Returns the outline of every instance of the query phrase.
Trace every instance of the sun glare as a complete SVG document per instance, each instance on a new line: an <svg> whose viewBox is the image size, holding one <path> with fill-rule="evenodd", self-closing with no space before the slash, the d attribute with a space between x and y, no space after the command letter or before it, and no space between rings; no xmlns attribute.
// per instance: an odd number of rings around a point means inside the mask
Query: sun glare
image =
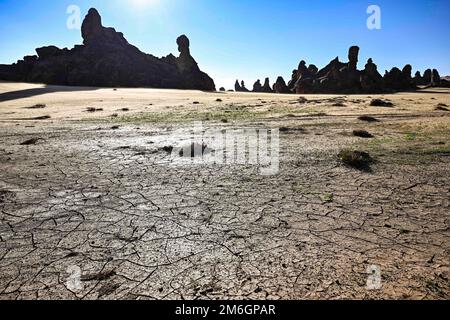
<svg viewBox="0 0 450 320"><path fill-rule="evenodd" d="M148 7L156 4L160 1L158 0L131 0L131 2L134 6L139 7Z"/></svg>

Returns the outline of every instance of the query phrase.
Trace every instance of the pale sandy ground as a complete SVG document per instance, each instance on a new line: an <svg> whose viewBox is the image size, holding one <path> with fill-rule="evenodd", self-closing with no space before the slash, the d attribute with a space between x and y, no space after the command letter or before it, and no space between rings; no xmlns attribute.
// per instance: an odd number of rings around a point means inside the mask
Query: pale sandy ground
<svg viewBox="0 0 450 320"><path fill-rule="evenodd" d="M431 89L421 92L390 95L305 95L306 101L295 95L228 93L211 93L178 90L73 88L0 82L0 299L237 299L449 299L450 217L450 111L450 89ZM162 147L182 147L189 139L193 123L200 121L205 129L280 129L280 171L275 175L261 176L257 166L250 164L177 163ZM337 158L338 151L349 148L369 152L376 161L370 171L359 171L342 165ZM367 289L367 267L377 265L381 271L381 289ZM390 108L368 106L372 98L388 99L395 105ZM375 136L371 140L352 136L354 129L365 129ZM74 267L80 270L81 288L72 288L66 280L76 278ZM359 114L378 118L378 122L368 123L358 120ZM39 139L35 144L21 145L31 138ZM44 104L45 108L29 109L37 104ZM87 112L88 107L102 110ZM42 121L35 118L50 116Z"/></svg>
<svg viewBox="0 0 450 320"><path fill-rule="evenodd" d="M209 112L220 113L225 119L227 110L239 111L243 108L264 118L271 118L279 114L285 115L291 113L299 116L303 114L325 112L329 115L350 115L371 113L380 114L386 113L404 114L428 112L434 110L438 102L450 105L450 98L448 89L437 89L424 90L422 94L412 93L400 93L393 95L352 95L348 97L349 102L345 108L333 106L332 102L326 103L325 99L338 99L346 95L304 95L309 100L323 100L317 104L299 105L298 100L299 95L287 95L223 92L212 93L186 90L134 89L121 88L115 89L50 86L35 84L13 83L0 82L0 120L29 120L35 117L49 115L55 120L80 120L104 118L108 118L115 114L140 117L142 113L151 114L145 119L156 120L164 114L181 114L173 119L164 119L171 122L180 119L184 121L191 119L181 116L192 113L197 113L192 119L200 119ZM368 107L368 102L375 97L387 98L401 106L393 110L386 108ZM44 110L38 109L26 109L36 104L43 104L47 106ZM93 113L85 112L90 107L104 110ZM245 114L236 116L241 120L247 118ZM366 103L351 103L360 100ZM122 109L130 109L125 113ZM215 101L221 98L221 102Z"/></svg>

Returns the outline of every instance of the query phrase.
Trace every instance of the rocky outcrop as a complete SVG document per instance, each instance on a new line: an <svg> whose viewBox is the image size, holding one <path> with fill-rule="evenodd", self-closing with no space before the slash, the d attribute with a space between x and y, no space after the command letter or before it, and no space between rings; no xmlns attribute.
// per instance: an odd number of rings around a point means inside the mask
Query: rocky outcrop
<svg viewBox="0 0 450 320"><path fill-rule="evenodd" d="M385 72L384 78L378 71L378 68L371 58L368 60L363 71L357 69L358 64L360 47L356 46L351 46L348 52L348 63L341 62L338 57L334 59L327 65L323 68L319 70L316 66L311 64L308 67L304 59L300 62L297 68L292 71L291 78L285 89L284 80L278 79L274 86L274 90L280 93L293 92L298 94L319 93L342 93L346 94L369 93L377 93L415 90L417 85L430 85L439 86L444 84L436 70L427 70L422 78L418 72L413 79L412 74L412 65L406 65L401 71L398 67Z"/></svg>
<svg viewBox="0 0 450 320"><path fill-rule="evenodd" d="M431 81L431 85L434 86L440 86L441 82L441 78L439 72L435 69L433 69L432 72Z"/></svg>
<svg viewBox="0 0 450 320"><path fill-rule="evenodd" d="M205 73L200 70L197 63L190 53L190 41L184 34L177 39L179 58L171 54L160 59L142 52L137 48L129 44L122 34L114 29L103 27L100 15L96 9L90 9L83 22L81 30L84 45L77 45L72 49L60 49L54 46L43 47L36 49L37 56L27 57L12 65L0 65L0 79L7 80L45 83L50 84L79 86L144 87L185 89L194 89L210 91L215 90L214 81Z"/></svg>
<svg viewBox="0 0 450 320"><path fill-rule="evenodd" d="M450 77L448 76L444 77L441 77L440 86L441 87L443 87L450 88Z"/></svg>
<svg viewBox="0 0 450 320"><path fill-rule="evenodd" d="M397 91L407 91L415 88L414 82L411 76L412 70L412 65L407 65L401 70L395 67L391 69L391 71L385 73L384 78L384 87L386 90Z"/></svg>
<svg viewBox="0 0 450 320"><path fill-rule="evenodd" d="M421 71L417 71L415 74L415 75L412 80L413 84L417 86L421 85L425 85L423 78L420 72Z"/></svg>
<svg viewBox="0 0 450 320"><path fill-rule="evenodd" d="M276 93L280 93L282 94L287 93L291 93L291 92L286 84L285 79L284 81L283 77L279 76L277 79L276 83L274 85L273 89Z"/></svg>
<svg viewBox="0 0 450 320"><path fill-rule="evenodd" d="M235 91L238 92L251 92L246 88L244 80L243 82L242 80L240 84L238 79L237 81L236 79L235 86Z"/></svg>
<svg viewBox="0 0 450 320"><path fill-rule="evenodd" d="M269 78L265 78L265 80L264 84L262 88L262 92L267 93L272 93L273 91L270 84L270 80Z"/></svg>
<svg viewBox="0 0 450 320"><path fill-rule="evenodd" d="M241 86L239 82L239 80L236 80L235 84L234 88L235 86L235 92L241 92L242 90Z"/></svg>
<svg viewBox="0 0 450 320"><path fill-rule="evenodd" d="M312 75L316 75L317 74L319 70L318 67L313 64L310 64L308 68L308 70Z"/></svg>
<svg viewBox="0 0 450 320"><path fill-rule="evenodd" d="M383 88L383 78L377 69L377 65L372 62L374 61L370 58L367 62L363 71L361 75L361 87L364 92L371 93L375 93L382 92Z"/></svg>
<svg viewBox="0 0 450 320"><path fill-rule="evenodd" d="M251 91L256 92L262 92L263 88L263 87L259 79L254 83L253 88L253 90Z"/></svg>
<svg viewBox="0 0 450 320"><path fill-rule="evenodd" d="M426 69L422 77L420 71L417 71L412 79L412 83L416 86L431 86L444 87L448 87L447 81L441 78L440 74L439 74L438 70L434 69Z"/></svg>

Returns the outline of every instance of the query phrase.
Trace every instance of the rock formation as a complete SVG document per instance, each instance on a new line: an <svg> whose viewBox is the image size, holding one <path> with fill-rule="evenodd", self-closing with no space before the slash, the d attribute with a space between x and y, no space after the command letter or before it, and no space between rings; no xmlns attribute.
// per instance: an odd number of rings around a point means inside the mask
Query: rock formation
<svg viewBox="0 0 450 320"><path fill-rule="evenodd" d="M417 71L412 79L413 84L416 86L431 86L444 87L448 87L448 82L441 78L440 74L439 74L438 70L434 69L426 69L422 77L420 71Z"/></svg>
<svg viewBox="0 0 450 320"><path fill-rule="evenodd" d="M319 70L314 64L310 64L308 68L308 70L312 75L316 75Z"/></svg>
<svg viewBox="0 0 450 320"><path fill-rule="evenodd" d="M238 92L251 92L246 88L244 80L243 82L242 80L240 84L238 79L237 81L236 79L235 86L235 91Z"/></svg>
<svg viewBox="0 0 450 320"><path fill-rule="evenodd" d="M291 92L286 84L285 80L280 76L277 79L276 83L274 85L273 90L277 93L291 93Z"/></svg>
<svg viewBox="0 0 450 320"><path fill-rule="evenodd" d="M262 92L266 93L270 93L274 91L272 89L271 87L269 78L265 78L265 80L262 90Z"/></svg>
<svg viewBox="0 0 450 320"><path fill-rule="evenodd" d="M43 47L36 49L37 56L28 56L12 65L0 65L0 79L16 81L36 82L48 84L81 86L144 87L185 89L194 89L211 91L215 90L214 81L205 73L200 70L195 59L191 56L189 39L184 35L177 39L178 49L180 53L178 58L171 54L161 59L142 52L127 42L122 33L116 31L112 28L103 27L100 15L96 9L90 9L83 22L81 30L84 45L77 45L72 49L60 49L54 46Z"/></svg>
<svg viewBox="0 0 450 320"><path fill-rule="evenodd" d="M295 85L295 84L297 81L298 80L297 75L298 70L296 69L295 68L292 72L291 79L288 83L288 87L291 92L294 89Z"/></svg>
<svg viewBox="0 0 450 320"><path fill-rule="evenodd" d="M241 92L242 90L242 89L240 85L239 80L236 80L235 85L235 92Z"/></svg>
<svg viewBox="0 0 450 320"><path fill-rule="evenodd" d="M298 67L292 71L291 78L287 85L282 77L278 78L272 89L267 78L262 88L262 92L293 93L301 94L318 93L352 94L365 93L377 93L414 90L419 85L444 86L448 85L449 81L443 81L436 69L430 69L426 70L423 76L418 72L412 78L412 66L408 64L401 70L398 68L393 68L382 76L378 71L377 65L369 58L366 64L364 70L358 70L358 64L360 47L356 46L351 46L348 51L348 63L340 62L338 56L323 68L319 70L315 65L311 64L308 67L304 60L300 61ZM254 85L253 92L260 92L260 83L258 80Z"/></svg>
<svg viewBox="0 0 450 320"><path fill-rule="evenodd" d="M361 87L364 92L371 93L377 93L383 91L383 78L377 69L377 65L372 62L374 61L370 58L365 66L365 68L362 72L361 77Z"/></svg>
<svg viewBox="0 0 450 320"><path fill-rule="evenodd" d="M253 88L253 92L262 92L263 88L261 83L259 79L254 83Z"/></svg>
<svg viewBox="0 0 450 320"><path fill-rule="evenodd" d="M420 71L417 71L415 74L415 75L412 80L414 85L418 86L419 85L425 85L423 78L421 75Z"/></svg>
<svg viewBox="0 0 450 320"><path fill-rule="evenodd" d="M241 84L241 88L242 92L248 92L250 91L246 88L245 83L242 79Z"/></svg>
<svg viewBox="0 0 450 320"><path fill-rule="evenodd" d="M441 78L439 72L435 69L432 70L431 81L431 85L434 86L440 86L441 82Z"/></svg>
<svg viewBox="0 0 450 320"><path fill-rule="evenodd" d="M430 69L428 69L424 71L422 82L423 82L423 85L429 85L431 84L432 76L432 70Z"/></svg>
<svg viewBox="0 0 450 320"><path fill-rule="evenodd" d="M411 78L412 69L412 65L407 65L401 70L395 67L391 69L391 71L385 73L384 80L384 87L386 90L397 91L402 91L414 89L415 85L412 76Z"/></svg>

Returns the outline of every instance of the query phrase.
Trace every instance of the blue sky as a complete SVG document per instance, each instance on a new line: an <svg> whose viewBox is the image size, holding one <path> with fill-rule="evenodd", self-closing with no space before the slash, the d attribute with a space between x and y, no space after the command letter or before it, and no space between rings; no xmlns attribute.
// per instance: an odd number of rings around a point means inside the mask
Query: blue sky
<svg viewBox="0 0 450 320"><path fill-rule="evenodd" d="M436 68L444 75L450 75L450 18L450 0L375 0L371 1L357 0L277 0L93 0L43 0L0 0L0 36L1 42L0 63L11 63L27 54L33 54L36 47L52 44L62 47L69 47L82 42L80 30L69 30L66 26L68 6L73 4L81 7L82 19L90 7L95 7L101 12L104 26L111 26L124 33L129 42L135 45L145 52L160 56L177 52L176 37L185 33L191 40L191 51L202 69L215 79L217 87L224 86L231 88L237 78L245 80L249 88L257 78L262 80L268 75L272 81L281 74L287 81L301 58L322 68L337 55L346 62L348 46L357 45L361 46L359 67L363 68L369 56L373 58L381 73L395 66L401 67L408 63L412 64L414 69L422 71L427 68ZM367 7L374 4L381 8L382 30L370 30L366 27Z"/></svg>

